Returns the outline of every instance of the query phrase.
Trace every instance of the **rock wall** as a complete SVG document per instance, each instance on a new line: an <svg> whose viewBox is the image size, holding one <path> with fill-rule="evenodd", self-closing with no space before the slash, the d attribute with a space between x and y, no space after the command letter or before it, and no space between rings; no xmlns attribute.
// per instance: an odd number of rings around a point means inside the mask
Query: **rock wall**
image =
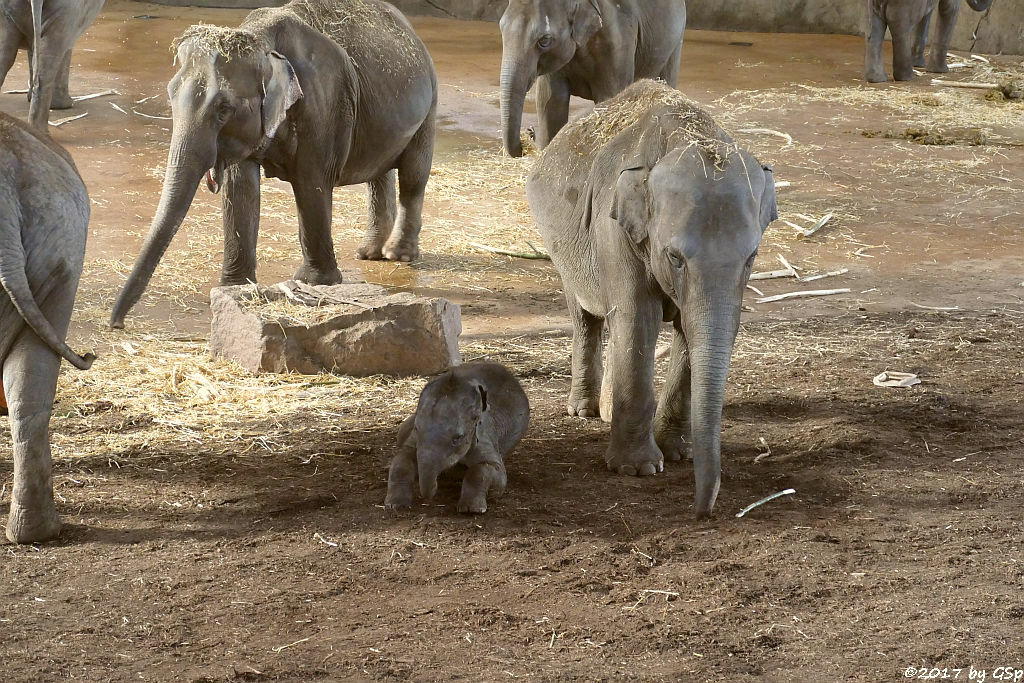
<svg viewBox="0 0 1024 683"><path fill-rule="evenodd" d="M687 0L688 28L701 29L765 32L832 33L862 35L866 24L864 0ZM1024 54L1024 3L1019 0L995 0L993 7L986 13L975 13L964 0L953 44L954 49L991 53ZM507 0L390 0L403 11L412 15L446 16L461 19L498 20L507 5ZM285 0L148 0L162 4L241 8L284 4Z"/></svg>

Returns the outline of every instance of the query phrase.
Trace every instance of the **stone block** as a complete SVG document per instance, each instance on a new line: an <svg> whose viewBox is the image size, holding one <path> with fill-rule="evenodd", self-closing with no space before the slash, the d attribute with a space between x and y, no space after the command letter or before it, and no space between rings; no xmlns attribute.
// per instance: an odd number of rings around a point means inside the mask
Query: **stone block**
<svg viewBox="0 0 1024 683"><path fill-rule="evenodd" d="M211 292L213 319L210 345L212 357L233 360L252 372L293 372L312 374L328 371L355 376L382 374L402 376L434 374L462 362L457 343L461 329L461 307L440 298L428 298L406 293L390 294L382 287L361 282L351 282L350 275L342 285L312 286L289 281L275 286L246 285L214 288Z"/></svg>

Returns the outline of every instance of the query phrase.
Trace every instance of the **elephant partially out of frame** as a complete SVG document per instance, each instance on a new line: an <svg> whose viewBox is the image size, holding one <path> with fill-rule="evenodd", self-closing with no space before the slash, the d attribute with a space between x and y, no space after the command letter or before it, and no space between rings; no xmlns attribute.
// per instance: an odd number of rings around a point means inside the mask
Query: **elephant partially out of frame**
<svg viewBox="0 0 1024 683"><path fill-rule="evenodd" d="M46 136L5 114L0 114L0 323L0 372L9 418L14 454L14 480L6 536L15 543L43 542L59 534L60 524L53 497L49 437L49 424L62 357L80 369L90 368L94 355L78 356L65 342L83 264L90 207L87 191L69 154Z"/></svg>
<svg viewBox="0 0 1024 683"><path fill-rule="evenodd" d="M0 87L13 65L19 49L28 49L31 70L29 121L41 131L46 131L49 109L69 109L73 103L69 91L69 75L71 55L74 44L95 19L105 0L0 0Z"/></svg>

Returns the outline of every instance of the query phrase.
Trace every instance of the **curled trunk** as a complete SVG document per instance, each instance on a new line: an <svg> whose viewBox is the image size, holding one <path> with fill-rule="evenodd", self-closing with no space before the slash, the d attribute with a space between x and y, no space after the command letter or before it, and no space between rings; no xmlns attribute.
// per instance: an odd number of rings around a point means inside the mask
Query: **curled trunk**
<svg viewBox="0 0 1024 683"><path fill-rule="evenodd" d="M189 150L193 145L176 134L172 142L160 202L149 232L131 272L118 297L110 319L110 328L119 329L124 327L124 319L130 309L138 302L149 283L156 267L172 241L190 207L204 173L214 162L204 163L196 153Z"/></svg>

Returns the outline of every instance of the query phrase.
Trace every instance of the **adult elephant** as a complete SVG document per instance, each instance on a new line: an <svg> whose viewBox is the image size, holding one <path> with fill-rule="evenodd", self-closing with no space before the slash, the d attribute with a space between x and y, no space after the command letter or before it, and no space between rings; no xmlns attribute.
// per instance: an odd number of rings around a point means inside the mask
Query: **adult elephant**
<svg viewBox="0 0 1024 683"><path fill-rule="evenodd" d="M81 369L90 367L94 355L78 356L65 342L83 263L90 209L87 191L70 156L46 136L5 114L0 114L0 317L0 372L5 402L9 410L14 457L14 479L6 536L16 544L46 541L58 535L61 524L53 500L49 424L62 357Z"/></svg>
<svg viewBox="0 0 1024 683"><path fill-rule="evenodd" d="M636 80L643 78L659 78L674 88L677 84L686 13L684 0L511 0L500 21L503 49L500 83L500 100L504 148L512 157L522 156L520 133L525 95L537 81L536 97L539 122L535 137L542 150L568 121L570 95L598 102L611 98Z"/></svg>
<svg viewBox="0 0 1024 683"><path fill-rule="evenodd" d="M611 439L605 458L608 468L623 474L648 475L662 470L664 458L679 460L684 452L683 437L690 435L696 482L695 510L700 517L711 514L719 489L721 421L727 374L739 323L742 297L763 231L777 215L773 175L750 154L738 148L705 112L662 83L642 80L562 131L542 154L528 180L526 190L531 210L561 278L573 327L572 378L567 412L572 415L600 417L611 420ZM670 322L674 330L670 368L655 409L653 371L657 338L663 321ZM603 326L609 326L609 348L602 378L601 342Z"/></svg>
<svg viewBox="0 0 1024 683"><path fill-rule="evenodd" d="M297 205L303 262L294 279L315 284L335 284L341 281L331 235L333 187L368 182L369 220L365 241L356 253L358 258L410 261L417 257L424 193L432 164L438 86L430 55L404 16L390 4L376 0L294 0L281 8L253 10L236 30L203 25L190 27L176 42L179 70L169 83L173 128L161 200L142 250L116 302L109 324L123 328L125 315L140 298L186 214L204 174L210 191L224 189L223 212L225 242L222 284L242 284L256 279L256 247L260 213L260 172L290 182ZM400 210L395 207L397 169Z"/></svg>
<svg viewBox="0 0 1024 683"><path fill-rule="evenodd" d="M71 55L74 44L95 19L105 0L0 0L0 87L16 59L18 49L28 49L30 56L31 75L29 121L41 131L46 131L49 109L68 109L74 104L69 92L69 75Z"/></svg>
<svg viewBox="0 0 1024 683"><path fill-rule="evenodd" d="M947 57L962 0L866 0L867 12L869 22L866 39L865 78L868 82L883 82L887 81L882 52L885 33L888 28L892 38L893 52L893 77L899 81L912 80L914 76L914 66L925 67L929 72L943 73L948 72ZM932 14L937 10L939 19L929 59L925 62L924 53ZM967 0L969 6L976 11L986 11L992 6L994 0Z"/></svg>

